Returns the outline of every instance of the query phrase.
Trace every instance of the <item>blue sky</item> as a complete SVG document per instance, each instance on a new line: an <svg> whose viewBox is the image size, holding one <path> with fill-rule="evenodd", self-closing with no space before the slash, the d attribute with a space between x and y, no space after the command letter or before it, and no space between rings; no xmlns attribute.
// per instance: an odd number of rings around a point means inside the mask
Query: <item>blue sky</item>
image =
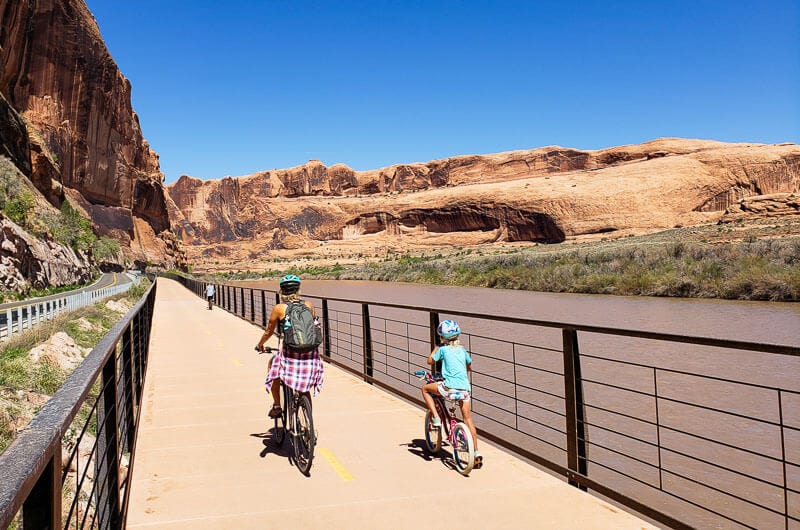
<svg viewBox="0 0 800 530"><path fill-rule="evenodd" d="M185 173L203 179L243 175L266 169L291 167L316 158L329 165L340 162L361 170L468 154L488 153L553 145L591 150L668 136L767 143L800 142L800 1L617 1L595 2L523 1L438 1L168 0L87 0L114 60L133 86L133 103L146 138L158 154L168 183Z"/></svg>

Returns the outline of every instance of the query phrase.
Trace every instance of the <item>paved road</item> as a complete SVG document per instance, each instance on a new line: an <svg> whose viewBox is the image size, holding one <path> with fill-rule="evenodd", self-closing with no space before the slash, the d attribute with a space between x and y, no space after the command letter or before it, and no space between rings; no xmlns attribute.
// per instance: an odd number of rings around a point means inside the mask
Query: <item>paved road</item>
<svg viewBox="0 0 800 530"><path fill-rule="evenodd" d="M125 274L119 273L104 273L98 281L88 286L73 290L37 298L18 301L2 304L0 304L0 311L21 306L26 306L36 302L40 302L64 297L64 296L92 290L96 290L111 286L131 282L130 278Z"/></svg>
<svg viewBox="0 0 800 530"><path fill-rule="evenodd" d="M424 411L327 364L325 385L314 403L314 416L319 434L318 452L309 478L288 463L288 443L279 449L270 442L269 424L265 417L268 400L263 385L267 356L252 351L261 333L256 327L217 308L208 312L204 302L174 281L159 279L150 357L133 473L127 529L239 529L300 528L332 530L341 528L398 529L443 526L462 529L517 528L569 529L647 529L655 527L616 507L579 490L501 450L482 442L485 466L465 478L446 465L446 459L428 457L421 448Z"/></svg>

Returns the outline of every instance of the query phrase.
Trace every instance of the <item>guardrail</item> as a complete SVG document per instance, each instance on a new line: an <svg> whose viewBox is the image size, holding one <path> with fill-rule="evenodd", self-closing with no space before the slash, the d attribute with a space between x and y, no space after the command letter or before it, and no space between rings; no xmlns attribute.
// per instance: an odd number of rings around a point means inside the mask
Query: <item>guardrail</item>
<svg viewBox="0 0 800 530"><path fill-rule="evenodd" d="M16 518L21 529L66 528L123 528L129 490L128 478L133 461L144 377L148 362L149 340L156 289L155 282L141 299L88 355L0 457L0 528L7 528Z"/></svg>
<svg viewBox="0 0 800 530"><path fill-rule="evenodd" d="M43 322L51 320L59 314L72 311L126 291L139 282L139 277L135 275L128 275L132 281L104 288L84 291L53 298L32 301L24 305L6 309L0 309L0 341L8 340L13 333L19 333L25 330L29 330Z"/></svg>
<svg viewBox="0 0 800 530"><path fill-rule="evenodd" d="M440 319L457 317L466 331L460 339L473 356L473 410L479 434L566 478L571 485L600 494L672 528L800 528L800 345L765 344L518 318L506 318L466 311L441 311L437 309L306 295L321 311L324 330L324 358L370 382L422 405L418 383L411 373L423 367L436 338L435 330ZM217 284L214 303L244 319L263 327L277 299L275 291ZM206 283L172 275L203 299Z"/></svg>

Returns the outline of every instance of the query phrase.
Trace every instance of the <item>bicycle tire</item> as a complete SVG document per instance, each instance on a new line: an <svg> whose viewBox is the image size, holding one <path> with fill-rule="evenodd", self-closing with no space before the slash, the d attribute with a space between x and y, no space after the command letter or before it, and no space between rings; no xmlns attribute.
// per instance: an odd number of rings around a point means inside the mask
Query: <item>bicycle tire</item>
<svg viewBox="0 0 800 530"><path fill-rule="evenodd" d="M474 467L475 457L474 441L468 428L464 423L460 422L455 425L453 433L453 445L452 449L455 466L462 475L468 475Z"/></svg>
<svg viewBox="0 0 800 530"><path fill-rule="evenodd" d="M308 476L313 462L316 440L310 398L303 393L296 402L297 406L294 412L294 434L293 439L295 464L304 475Z"/></svg>
<svg viewBox="0 0 800 530"><path fill-rule="evenodd" d="M432 420L433 414L429 411L428 411L425 418L424 433L425 431L425 441L426 449L431 453L436 453L441 449L442 443L442 429L433 426Z"/></svg>

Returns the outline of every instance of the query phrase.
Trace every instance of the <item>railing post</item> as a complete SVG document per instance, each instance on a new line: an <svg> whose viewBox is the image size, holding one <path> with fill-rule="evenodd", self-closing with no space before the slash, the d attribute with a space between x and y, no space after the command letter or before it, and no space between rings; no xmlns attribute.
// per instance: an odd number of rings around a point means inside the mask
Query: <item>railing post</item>
<svg viewBox="0 0 800 530"><path fill-rule="evenodd" d="M438 328L440 320L440 316L438 312L429 312L429 317L430 324L429 326L431 351L439 345ZM436 361L435 366L431 368L434 373L441 373L442 367L442 361Z"/></svg>
<svg viewBox="0 0 800 530"><path fill-rule="evenodd" d="M577 331L573 329L562 329L566 416L567 462L569 470L585 477L587 473L586 444L584 424L584 407L582 393L582 383ZM567 477L570 484L576 486L585 491L586 487L579 484L573 473L568 473Z"/></svg>
<svg viewBox="0 0 800 530"><path fill-rule="evenodd" d="M116 361L116 355L110 355L102 370L102 424L102 431L98 433L97 480L102 485L98 490L98 498L99 528L120 528L119 460L119 452L117 431L118 426Z"/></svg>
<svg viewBox="0 0 800 530"><path fill-rule="evenodd" d="M368 304L364 303L362 305L362 330L363 352L363 368L365 376L372 377L373 373L373 355L371 341L371 334L369 310Z"/></svg>
<svg viewBox="0 0 800 530"><path fill-rule="evenodd" d="M268 319L267 317L266 310L266 302L265 291L261 290L261 301L262 323L262 327L266 327Z"/></svg>
<svg viewBox="0 0 800 530"><path fill-rule="evenodd" d="M256 319L255 318L255 307L254 296L254 292L253 288L250 288L250 321L251 321L255 323Z"/></svg>
<svg viewBox="0 0 800 530"><path fill-rule="evenodd" d="M62 528L62 493L61 472L62 465L61 450L61 444L59 440L55 445L51 458L23 505L23 530L33 530L48 529L53 530Z"/></svg>
<svg viewBox="0 0 800 530"><path fill-rule="evenodd" d="M322 299L322 315L323 337L323 356L330 358L331 354L330 326L329 319L329 314L328 303L327 299Z"/></svg>
<svg viewBox="0 0 800 530"><path fill-rule="evenodd" d="M121 354L122 371L124 388L130 392L131 399L127 400L125 406L128 422L126 426L127 440L128 445L126 449L130 450L135 434L135 414L138 404L136 389L134 382L136 379L133 342L133 331L132 324L129 324L123 333L121 340L122 347Z"/></svg>
<svg viewBox="0 0 800 530"><path fill-rule="evenodd" d="M245 318L246 314L246 308L244 291L244 287L240 287L240 304L241 314L242 318Z"/></svg>

